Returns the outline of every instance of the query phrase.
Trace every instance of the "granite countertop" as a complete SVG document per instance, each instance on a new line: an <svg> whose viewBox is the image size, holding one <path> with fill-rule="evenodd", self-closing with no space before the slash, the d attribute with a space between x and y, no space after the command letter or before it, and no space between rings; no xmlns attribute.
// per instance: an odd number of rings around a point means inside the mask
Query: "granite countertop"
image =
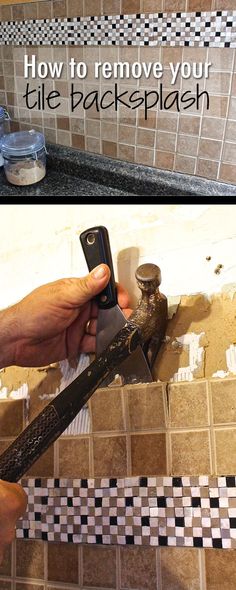
<svg viewBox="0 0 236 590"><path fill-rule="evenodd" d="M3 169L0 169L0 197L23 197L32 196L36 197L75 196L157 196L177 197L206 196L236 196L236 185L231 185L208 180L183 174L174 173L136 164L132 164L58 145L48 145L47 174L42 181L34 185L23 187L15 186L8 183L5 177Z"/></svg>

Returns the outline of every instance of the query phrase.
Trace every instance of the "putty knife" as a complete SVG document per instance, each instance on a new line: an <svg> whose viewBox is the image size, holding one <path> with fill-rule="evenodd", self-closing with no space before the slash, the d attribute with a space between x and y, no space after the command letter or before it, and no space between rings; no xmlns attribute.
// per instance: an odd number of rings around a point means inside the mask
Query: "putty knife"
<svg viewBox="0 0 236 590"><path fill-rule="evenodd" d="M96 346L96 354L98 357L110 343L119 330L124 326L127 320L118 304L111 251L108 230L103 226L97 226L86 230L79 236L88 267L89 271L93 270L99 264L104 263L109 266L111 273L110 281L105 289L96 298L99 309L97 323ZM131 383L150 382L153 380L149 366L141 346L138 346L134 353L119 366L119 375L122 376L124 384ZM112 373L100 386L104 387L113 381L116 373Z"/></svg>

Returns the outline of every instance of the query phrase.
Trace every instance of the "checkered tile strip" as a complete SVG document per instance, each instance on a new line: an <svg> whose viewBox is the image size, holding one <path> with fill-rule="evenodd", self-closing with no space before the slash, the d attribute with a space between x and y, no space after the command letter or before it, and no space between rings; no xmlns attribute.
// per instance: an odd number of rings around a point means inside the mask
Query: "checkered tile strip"
<svg viewBox="0 0 236 590"><path fill-rule="evenodd" d="M166 546L236 548L236 480L235 476L215 477L201 476L197 477L142 477L102 479L23 479L21 483L28 495L28 511L22 520L17 521L17 538L34 539L79 543Z"/></svg>
<svg viewBox="0 0 236 590"><path fill-rule="evenodd" d="M236 11L213 11L215 12L137 14L109 16L96 16L75 18L31 20L0 23L0 45L137 45L202 46L225 47L236 47Z"/></svg>

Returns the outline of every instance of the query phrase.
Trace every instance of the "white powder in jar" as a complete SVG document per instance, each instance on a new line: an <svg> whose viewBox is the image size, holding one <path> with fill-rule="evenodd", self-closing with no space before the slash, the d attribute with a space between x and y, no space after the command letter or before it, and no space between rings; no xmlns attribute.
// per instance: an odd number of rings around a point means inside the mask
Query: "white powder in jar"
<svg viewBox="0 0 236 590"><path fill-rule="evenodd" d="M46 173L46 167L42 162L38 160L29 161L20 161L15 163L11 163L5 166L5 172L7 179L10 183L15 185L22 186L30 185L34 183L38 182L43 179Z"/></svg>

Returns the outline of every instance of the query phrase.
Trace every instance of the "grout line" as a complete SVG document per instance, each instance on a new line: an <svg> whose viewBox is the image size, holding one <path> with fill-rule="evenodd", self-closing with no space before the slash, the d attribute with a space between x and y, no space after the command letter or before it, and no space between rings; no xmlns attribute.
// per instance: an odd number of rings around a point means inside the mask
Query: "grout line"
<svg viewBox="0 0 236 590"><path fill-rule="evenodd" d="M228 102L225 119L224 130L223 134L222 141L221 151L219 159L219 164L216 179L219 180L220 176L220 170L223 156L223 152L225 143L226 131L228 119L228 116L230 108L231 95L232 91L233 78L235 59L235 53L234 51L233 56L231 71L230 82L229 87Z"/></svg>
<svg viewBox="0 0 236 590"><path fill-rule="evenodd" d="M205 550L203 549L199 549L199 565L200 583L200 590L206 590L206 583L205 564Z"/></svg>
<svg viewBox="0 0 236 590"><path fill-rule="evenodd" d="M202 101L201 109L201 113L199 113L200 117L200 121L199 130L197 147L196 154L196 160L194 170L194 175L197 175L197 171L199 154L201 135L202 127L203 123L204 113L205 100L204 101ZM207 49L206 56L206 62L210 61L209 60L209 49ZM204 79L203 90L203 92L206 91L206 76ZM204 100L205 98L205 96L204 95Z"/></svg>
<svg viewBox="0 0 236 590"><path fill-rule="evenodd" d="M116 546L116 590L120 590L121 586L121 565L120 550L120 546Z"/></svg>
<svg viewBox="0 0 236 590"><path fill-rule="evenodd" d="M92 432L89 437L89 477L93 478L95 477L94 474L94 433Z"/></svg>
<svg viewBox="0 0 236 590"><path fill-rule="evenodd" d="M84 546L80 545L78 547L78 582L79 588L81 587L82 589L83 581L83 547Z"/></svg>
<svg viewBox="0 0 236 590"><path fill-rule="evenodd" d="M206 384L207 389L208 409L209 413L210 429L210 437L211 459L211 469L212 475L217 474L216 453L215 438L213 422L213 411L212 404L211 389L211 385L209 380L207 380L207 386Z"/></svg>
<svg viewBox="0 0 236 590"><path fill-rule="evenodd" d="M156 549L156 572L157 586L157 590L162 590L162 577L161 558L161 548L159 547L157 548Z"/></svg>

